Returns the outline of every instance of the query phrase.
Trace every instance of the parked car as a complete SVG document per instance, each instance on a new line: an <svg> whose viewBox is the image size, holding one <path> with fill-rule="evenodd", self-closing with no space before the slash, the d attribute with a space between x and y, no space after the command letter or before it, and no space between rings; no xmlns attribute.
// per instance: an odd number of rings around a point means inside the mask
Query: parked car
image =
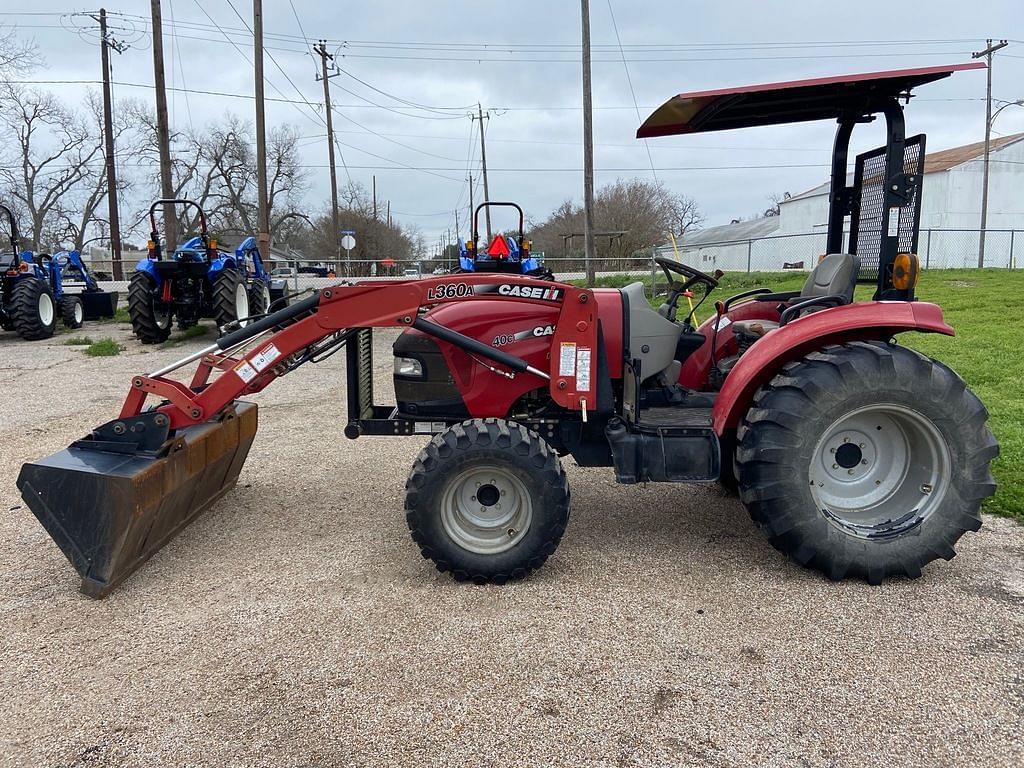
<svg viewBox="0 0 1024 768"><path fill-rule="evenodd" d="M297 274L294 268L286 267L279 267L272 270L271 275L274 278L288 278L293 277Z"/></svg>
<svg viewBox="0 0 1024 768"><path fill-rule="evenodd" d="M418 269L414 268L407 268L403 270L403 277L409 277L416 278L420 277L420 273Z"/></svg>

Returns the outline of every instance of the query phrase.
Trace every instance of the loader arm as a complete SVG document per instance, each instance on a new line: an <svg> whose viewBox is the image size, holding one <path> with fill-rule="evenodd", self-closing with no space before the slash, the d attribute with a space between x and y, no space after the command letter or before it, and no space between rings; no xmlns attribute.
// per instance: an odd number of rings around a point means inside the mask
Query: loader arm
<svg viewBox="0 0 1024 768"><path fill-rule="evenodd" d="M337 334L360 328L414 327L507 367L516 374L536 376L540 380L547 379L553 401L569 410L582 410L595 402L593 376L576 376L575 358L571 367L561 360L562 350L575 356L577 350L597 348L597 306L590 291L569 285L514 276L480 275L450 276L403 282L369 281L329 287L307 299L220 338L216 344L152 374L135 376L119 417L125 419L142 414L150 394L169 401L156 409L169 417L169 430L205 422L244 395L256 393L290 370L301 352ZM444 303L472 301L497 299L560 307L555 333L551 338L548 371L539 371L513 356L420 317L420 310ZM168 373L198 359L200 364L190 385L167 377ZM241 355L237 350L288 321L293 321ZM221 374L209 381L215 370Z"/></svg>

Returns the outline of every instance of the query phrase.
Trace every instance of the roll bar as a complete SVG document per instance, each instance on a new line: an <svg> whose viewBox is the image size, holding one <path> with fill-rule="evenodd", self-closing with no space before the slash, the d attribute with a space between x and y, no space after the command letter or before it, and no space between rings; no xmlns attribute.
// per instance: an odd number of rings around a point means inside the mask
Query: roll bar
<svg viewBox="0 0 1024 768"><path fill-rule="evenodd" d="M13 212L7 205L0 203L0 209L5 213L9 223L10 235L10 241L16 262L20 255L20 238L17 227L17 222Z"/></svg>
<svg viewBox="0 0 1024 768"><path fill-rule="evenodd" d="M161 247L159 233L156 222L156 209L164 206L165 210L169 207L172 213L174 205L180 205L184 207L194 207L199 214L200 226L200 236L206 249L211 251L208 230L207 218L205 212L197 202L187 199L158 199L150 206L149 215L151 226L151 240L154 244L156 256L160 258Z"/></svg>
<svg viewBox="0 0 1024 768"><path fill-rule="evenodd" d="M506 201L488 201L478 205L474 212L473 219L472 238L475 245L478 238L478 218L481 210L492 207L511 207L517 210L519 216L518 239L518 243L521 247L526 236L524 228L525 222L524 212L521 206L514 202Z"/></svg>

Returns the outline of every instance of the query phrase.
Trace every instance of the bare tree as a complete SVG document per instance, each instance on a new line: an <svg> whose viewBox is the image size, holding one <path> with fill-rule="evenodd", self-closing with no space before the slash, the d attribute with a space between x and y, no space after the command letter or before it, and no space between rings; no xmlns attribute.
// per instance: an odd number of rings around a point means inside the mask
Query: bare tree
<svg viewBox="0 0 1024 768"><path fill-rule="evenodd" d="M59 248L66 240L74 238L69 226L69 211L76 207L75 197L84 181L87 185L97 174L102 175L102 144L99 134L80 115L76 115L51 93L7 83L0 87L5 108L0 116L0 188L23 209L28 225L24 230L31 248L35 250Z"/></svg>
<svg viewBox="0 0 1024 768"><path fill-rule="evenodd" d="M7 77L14 75L22 75L43 64L34 41L17 37L17 29L0 24L0 75Z"/></svg>
<svg viewBox="0 0 1024 768"><path fill-rule="evenodd" d="M598 239L598 253L601 258L624 258L667 241L670 234L677 237L699 226L703 218L695 201L684 195L673 194L661 183L647 180L633 179L616 181L599 189L595 196L594 227L600 232L620 232L618 236ZM583 232L582 207L570 200L557 207L547 219L531 227L531 236L535 249L551 253L565 254L565 236ZM578 238L570 245L578 250L579 242Z"/></svg>
<svg viewBox="0 0 1024 768"><path fill-rule="evenodd" d="M109 221L100 211L100 205L107 196L107 180L105 172L93 168L61 207L61 216L65 222L62 228L77 250L81 250L92 227L97 230L98 239L109 235ZM90 90L87 95L86 104L92 129L97 136L102 136L103 110L102 100L97 92ZM133 111L128 105L121 104L114 110L113 133L116 141L132 130L134 125L131 115ZM131 186L131 178L126 174L121 174L117 182L118 192L124 194ZM100 156L105 163L106 155L104 145L100 144Z"/></svg>

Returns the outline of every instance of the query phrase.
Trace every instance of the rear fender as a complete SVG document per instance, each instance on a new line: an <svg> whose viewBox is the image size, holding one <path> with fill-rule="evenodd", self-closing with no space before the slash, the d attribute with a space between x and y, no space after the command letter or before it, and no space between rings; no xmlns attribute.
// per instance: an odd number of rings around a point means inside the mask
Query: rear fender
<svg viewBox="0 0 1024 768"><path fill-rule="evenodd" d="M212 284L225 268L236 268L236 259L232 256L221 256L211 260L207 276L208 281Z"/></svg>
<svg viewBox="0 0 1024 768"><path fill-rule="evenodd" d="M740 359L728 375L713 408L713 425L719 435L736 427L747 410L757 389L776 375L783 365L829 345L861 340L884 340L904 331L915 331L953 336L955 332L944 320L941 308L934 304L921 302L884 301L855 303L808 314L768 334L753 345Z"/></svg>
<svg viewBox="0 0 1024 768"><path fill-rule="evenodd" d="M148 258L144 258L137 263L135 269L136 272L144 272L149 275L155 282L155 284L158 289L162 287L163 281L155 266L154 261Z"/></svg>

